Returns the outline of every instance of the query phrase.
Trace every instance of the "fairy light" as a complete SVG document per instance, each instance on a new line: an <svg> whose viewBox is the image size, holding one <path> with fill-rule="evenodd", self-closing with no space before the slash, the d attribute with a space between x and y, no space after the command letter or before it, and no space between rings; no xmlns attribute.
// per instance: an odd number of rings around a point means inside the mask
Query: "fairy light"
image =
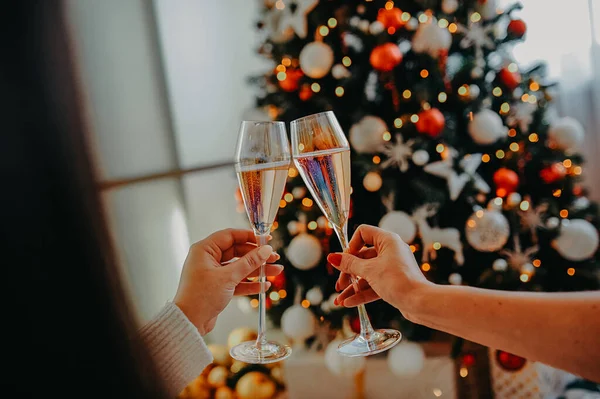
<svg viewBox="0 0 600 399"><path fill-rule="evenodd" d="M294 168L290 168L288 171L288 175L290 178L294 178L294 177L298 176L298 171Z"/></svg>
<svg viewBox="0 0 600 399"><path fill-rule="evenodd" d="M530 277L530 276L524 273L520 275L520 280L525 283L529 281Z"/></svg>
<svg viewBox="0 0 600 399"><path fill-rule="evenodd" d="M302 205L308 208L309 206L310 208L313 204L313 200L309 198L304 198L302 201Z"/></svg>
<svg viewBox="0 0 600 399"><path fill-rule="evenodd" d="M439 397L443 396L442 395L442 390L438 388L434 388L433 391L434 396Z"/></svg>
<svg viewBox="0 0 600 399"><path fill-rule="evenodd" d="M505 157L505 153L502 149L496 151L496 157L499 159L503 159Z"/></svg>
<svg viewBox="0 0 600 399"><path fill-rule="evenodd" d="M277 0L275 4L275 7L279 10L283 10L285 7L285 5L282 0Z"/></svg>
<svg viewBox="0 0 600 399"><path fill-rule="evenodd" d="M511 72L513 73L518 71L518 65L517 67L516 63L510 63L507 68L509 72Z"/></svg>
<svg viewBox="0 0 600 399"><path fill-rule="evenodd" d="M286 193L284 196L284 200L289 203L290 202L292 202L294 198L292 194L290 193Z"/></svg>
<svg viewBox="0 0 600 399"><path fill-rule="evenodd" d="M475 228L477 224L475 220L471 219L470 218L467 222L468 227L473 228Z"/></svg>
<svg viewBox="0 0 600 399"><path fill-rule="evenodd" d="M277 301L281 298L280 297L278 293L279 292L274 291L270 293L269 296L272 301Z"/></svg>
<svg viewBox="0 0 600 399"><path fill-rule="evenodd" d="M319 28L319 34L322 36L327 36L329 33L329 28L326 26L324 25Z"/></svg>
<svg viewBox="0 0 600 399"><path fill-rule="evenodd" d="M291 64L291 59L288 57L284 57L281 62L285 67L289 67Z"/></svg>
<svg viewBox="0 0 600 399"><path fill-rule="evenodd" d="M500 87L496 87L492 90L492 94L497 97L501 96L502 94L502 89Z"/></svg>
<svg viewBox="0 0 600 399"><path fill-rule="evenodd" d="M386 141L390 141L391 139L391 133L387 131L383 133L383 140Z"/></svg>
<svg viewBox="0 0 600 399"><path fill-rule="evenodd" d="M401 16L401 20L405 22L409 21L411 17L410 13L406 12L403 12Z"/></svg>
<svg viewBox="0 0 600 399"><path fill-rule="evenodd" d="M287 77L287 76L285 72L278 72L276 76L279 81L284 81Z"/></svg>
<svg viewBox="0 0 600 399"><path fill-rule="evenodd" d="M566 168L570 168L572 165L572 161L569 159L565 159L563 162L563 166Z"/></svg>
<svg viewBox="0 0 600 399"><path fill-rule="evenodd" d="M568 268L567 270L567 274L570 276L573 276L575 273L575 269L571 267L572 268Z"/></svg>
<svg viewBox="0 0 600 399"><path fill-rule="evenodd" d="M330 28L334 28L336 27L338 22L336 18L330 17L332 18L329 18L327 23Z"/></svg>
<svg viewBox="0 0 600 399"><path fill-rule="evenodd" d="M410 118L411 122L416 123L419 121L419 116L416 114L412 114Z"/></svg>
<svg viewBox="0 0 600 399"><path fill-rule="evenodd" d="M533 94L531 94L528 99L528 102L531 104L535 104L537 101L537 97Z"/></svg>
<svg viewBox="0 0 600 399"><path fill-rule="evenodd" d="M429 72L425 69L424 69L420 71L420 76L423 78L427 78L429 76Z"/></svg>
<svg viewBox="0 0 600 399"><path fill-rule="evenodd" d="M434 250L437 250L441 249L441 243L437 242L434 242L432 246Z"/></svg>
<svg viewBox="0 0 600 399"><path fill-rule="evenodd" d="M536 133L531 133L528 137L529 141L533 143L538 142L539 138L538 134Z"/></svg>
<svg viewBox="0 0 600 399"><path fill-rule="evenodd" d="M541 265L541 260L539 259L534 259L532 263L534 267L540 267Z"/></svg>
<svg viewBox="0 0 600 399"><path fill-rule="evenodd" d="M311 88L313 92L318 93L321 89L321 88L320 84L315 82L316 83L312 83Z"/></svg>
<svg viewBox="0 0 600 399"><path fill-rule="evenodd" d="M538 83L534 81L535 82L531 82L529 87L531 91L538 91L540 87Z"/></svg>
<svg viewBox="0 0 600 399"><path fill-rule="evenodd" d="M394 2L392 1L387 1L385 4L385 9L388 10L392 10L394 7Z"/></svg>
<svg viewBox="0 0 600 399"><path fill-rule="evenodd" d="M448 31L451 33L455 33L458 29L457 25L455 23L451 23L448 27Z"/></svg>
<svg viewBox="0 0 600 399"><path fill-rule="evenodd" d="M558 198L559 197L561 196L562 192L562 190L560 189L556 189L558 190L553 191L553 196Z"/></svg>
<svg viewBox="0 0 600 399"><path fill-rule="evenodd" d="M415 253L416 251L416 246L414 245L410 245L409 247L412 253Z"/></svg>
<svg viewBox="0 0 600 399"><path fill-rule="evenodd" d="M259 303L258 299L252 299L250 302L251 307L253 308L257 308L259 304Z"/></svg>
<svg viewBox="0 0 600 399"><path fill-rule="evenodd" d="M515 142L514 142L512 143L511 143L509 147L511 151L516 152L518 152L520 148L519 144Z"/></svg>
<svg viewBox="0 0 600 399"><path fill-rule="evenodd" d="M462 378L464 378L468 376L468 369L465 367L461 367L459 373Z"/></svg>
<svg viewBox="0 0 600 399"><path fill-rule="evenodd" d="M445 19L440 19L438 22L438 26L441 28L447 28L449 24L449 22Z"/></svg>
<svg viewBox="0 0 600 399"><path fill-rule="evenodd" d="M301 303L301 306L304 308L309 308L310 306L310 302L308 300L304 299Z"/></svg>
<svg viewBox="0 0 600 399"><path fill-rule="evenodd" d="M313 221L309 222L307 226L309 230L315 230L318 226L318 225L316 221Z"/></svg>
<svg viewBox="0 0 600 399"><path fill-rule="evenodd" d="M278 291L278 292L280 299L283 299L287 297L287 293L286 290L282 290L284 289Z"/></svg>
<svg viewBox="0 0 600 399"><path fill-rule="evenodd" d="M279 72L286 72L286 66L282 64L281 64L277 66L276 69Z"/></svg>
<svg viewBox="0 0 600 399"><path fill-rule="evenodd" d="M425 272L429 271L431 268L430 264L428 263L423 263L421 267L421 269Z"/></svg>
<svg viewBox="0 0 600 399"><path fill-rule="evenodd" d="M582 167L580 166L575 166L573 169L573 173L576 175L581 175L582 173Z"/></svg>
<svg viewBox="0 0 600 399"><path fill-rule="evenodd" d="M527 102L529 98L529 94L526 93L521 96L521 100L524 102Z"/></svg>
<svg viewBox="0 0 600 399"><path fill-rule="evenodd" d="M419 22L424 23L426 23L427 22L429 18L427 14L423 13L418 17Z"/></svg>
<svg viewBox="0 0 600 399"><path fill-rule="evenodd" d="M281 208L285 208L287 204L287 203L283 198L281 201L280 199L279 207Z"/></svg>
<svg viewBox="0 0 600 399"><path fill-rule="evenodd" d="M506 102L505 102L501 105L500 109L501 113L508 113L510 109L510 105Z"/></svg>
<svg viewBox="0 0 600 399"><path fill-rule="evenodd" d="M394 27L388 27L387 31L389 35L391 35L395 34L396 30L396 28Z"/></svg>
<svg viewBox="0 0 600 399"><path fill-rule="evenodd" d="M516 130L512 128L508 130L508 136L511 137L515 137L517 132L516 131Z"/></svg>
<svg viewBox="0 0 600 399"><path fill-rule="evenodd" d="M529 210L530 205L529 201L525 200L520 203L520 208L522 211L526 211Z"/></svg>
<svg viewBox="0 0 600 399"><path fill-rule="evenodd" d="M445 150L445 146L442 144L437 144L436 149L437 152L441 154Z"/></svg>
<svg viewBox="0 0 600 399"><path fill-rule="evenodd" d="M483 154L482 157L482 162L487 163L492 159L490 157L489 154Z"/></svg>
<svg viewBox="0 0 600 399"><path fill-rule="evenodd" d="M403 98L408 99L410 98L412 94L410 90L406 89L405 91L404 89L402 96L403 94Z"/></svg>
<svg viewBox="0 0 600 399"><path fill-rule="evenodd" d="M464 86L459 87L458 92L459 95L463 96L467 95L468 90L466 85L462 85Z"/></svg>
<svg viewBox="0 0 600 399"><path fill-rule="evenodd" d="M396 118L394 121L394 126L397 128L401 128L403 126L403 122L401 118Z"/></svg>
<svg viewBox="0 0 600 399"><path fill-rule="evenodd" d="M344 56L342 60L342 64L347 67L349 67L352 63L350 57L346 56Z"/></svg>
<svg viewBox="0 0 600 399"><path fill-rule="evenodd" d="M567 218L569 214L568 210L566 209L562 209L559 213L559 215L563 218Z"/></svg>
<svg viewBox="0 0 600 399"><path fill-rule="evenodd" d="M336 86L335 92L336 96L341 97L343 96L345 91L343 87L339 86L337 88Z"/></svg>
<svg viewBox="0 0 600 399"><path fill-rule="evenodd" d="M503 202L503 199L500 197L496 197L493 201L496 206L502 206Z"/></svg>
<svg viewBox="0 0 600 399"><path fill-rule="evenodd" d="M440 103L444 103L447 99L447 94L444 92L440 92L438 95L438 100Z"/></svg>
<svg viewBox="0 0 600 399"><path fill-rule="evenodd" d="M373 163L377 165L378 164L381 162L381 158L377 155L372 158Z"/></svg>
<svg viewBox="0 0 600 399"><path fill-rule="evenodd" d="M480 209L481 210L476 211L476 217L478 218L482 218L484 214L484 211Z"/></svg>

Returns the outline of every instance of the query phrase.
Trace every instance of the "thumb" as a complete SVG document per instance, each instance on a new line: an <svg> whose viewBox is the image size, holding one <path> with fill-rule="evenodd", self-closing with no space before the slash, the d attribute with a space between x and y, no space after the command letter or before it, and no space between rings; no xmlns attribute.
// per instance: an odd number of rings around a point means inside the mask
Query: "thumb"
<svg viewBox="0 0 600 399"><path fill-rule="evenodd" d="M356 275L364 276L366 264L369 260L364 260L357 257L353 255L346 253L333 253L328 256L327 260L335 267L341 271L349 274Z"/></svg>
<svg viewBox="0 0 600 399"><path fill-rule="evenodd" d="M273 254L273 248L269 245L264 245L249 252L239 259L224 267L232 276L235 281L238 282L244 279L248 275L262 265L266 263L267 259Z"/></svg>

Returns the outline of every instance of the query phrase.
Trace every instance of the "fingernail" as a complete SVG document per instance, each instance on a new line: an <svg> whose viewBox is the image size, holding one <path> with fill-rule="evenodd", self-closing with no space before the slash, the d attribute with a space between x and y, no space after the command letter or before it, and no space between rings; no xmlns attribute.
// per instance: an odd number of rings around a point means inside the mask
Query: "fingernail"
<svg viewBox="0 0 600 399"><path fill-rule="evenodd" d="M277 253L275 253L276 259L277 260L281 259L281 256Z"/></svg>
<svg viewBox="0 0 600 399"><path fill-rule="evenodd" d="M334 301L334 304L337 305L338 305L338 297L336 297Z"/></svg>
<svg viewBox="0 0 600 399"><path fill-rule="evenodd" d="M269 245L264 245L263 247L262 245L258 251L258 255L262 258L267 259L273 252L273 248Z"/></svg>
<svg viewBox="0 0 600 399"><path fill-rule="evenodd" d="M327 260L334 266L339 266L341 263L342 258L342 254L337 253L333 253L328 255Z"/></svg>
<svg viewBox="0 0 600 399"><path fill-rule="evenodd" d="M265 281L265 290L268 290L271 286L271 282L267 281L266 283Z"/></svg>

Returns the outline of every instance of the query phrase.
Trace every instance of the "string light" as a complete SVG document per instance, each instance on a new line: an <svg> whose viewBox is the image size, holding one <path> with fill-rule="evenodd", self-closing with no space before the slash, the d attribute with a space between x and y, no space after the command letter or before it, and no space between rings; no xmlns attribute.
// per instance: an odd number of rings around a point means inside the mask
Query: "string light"
<svg viewBox="0 0 600 399"><path fill-rule="evenodd" d="M410 245L410 247L409 247L412 253L415 253L416 251L416 246L414 245Z"/></svg>
<svg viewBox="0 0 600 399"><path fill-rule="evenodd" d="M475 220L471 219L470 218L467 222L468 227L472 228L476 227L477 224Z"/></svg>
<svg viewBox="0 0 600 399"><path fill-rule="evenodd" d="M285 57L282 59L282 63L285 67L289 67L291 64L291 59L289 57Z"/></svg>
<svg viewBox="0 0 600 399"><path fill-rule="evenodd" d="M508 113L510 109L510 105L506 102L505 102L501 105L500 109L501 113Z"/></svg>
<svg viewBox="0 0 600 399"><path fill-rule="evenodd" d="M287 77L287 76L285 72L278 72L276 76L279 81L284 81Z"/></svg>
<svg viewBox="0 0 600 399"><path fill-rule="evenodd" d="M490 161L491 158L490 158L489 154L483 154L482 157L482 162L486 163Z"/></svg>
<svg viewBox="0 0 600 399"><path fill-rule="evenodd" d="M523 102L527 102L529 97L529 94L526 93L522 95L521 99Z"/></svg>
<svg viewBox="0 0 600 399"><path fill-rule="evenodd" d="M533 94L531 94L528 99L528 102L531 104L535 104L537 101L537 97Z"/></svg>
<svg viewBox="0 0 600 399"><path fill-rule="evenodd" d="M421 269L425 272L429 271L431 268L430 264L428 263L423 263L421 267Z"/></svg>
<svg viewBox="0 0 600 399"><path fill-rule="evenodd" d="M394 126L397 128L401 128L403 126L403 122L401 118L396 118L394 121Z"/></svg>
<svg viewBox="0 0 600 399"><path fill-rule="evenodd" d="M387 31L389 35L391 35L395 34L396 30L396 28L394 27L388 27Z"/></svg>
<svg viewBox="0 0 600 399"><path fill-rule="evenodd" d="M568 210L566 209L562 209L559 213L559 215L563 218L567 218L569 214Z"/></svg>
<svg viewBox="0 0 600 399"><path fill-rule="evenodd" d="M416 114L412 114L410 118L411 122L416 123L419 121L419 116Z"/></svg>
<svg viewBox="0 0 600 399"><path fill-rule="evenodd" d="M350 57L346 56L344 56L342 60L342 64L347 67L349 67L352 63Z"/></svg>
<svg viewBox="0 0 600 399"><path fill-rule="evenodd" d="M503 159L505 157L505 153L502 149L496 151L496 157L499 159Z"/></svg>
<svg viewBox="0 0 600 399"><path fill-rule="evenodd" d="M276 0L275 7L279 10L283 10L285 7L285 5L282 0L278 0L277 2Z"/></svg>
<svg viewBox="0 0 600 399"><path fill-rule="evenodd" d="M581 175L582 173L582 167L580 166L575 166L573 169L573 173L576 175Z"/></svg>
<svg viewBox="0 0 600 399"><path fill-rule="evenodd" d="M282 64L281 64L277 66L276 69L279 72L286 72L286 67Z"/></svg>
<svg viewBox="0 0 600 399"><path fill-rule="evenodd" d="M379 164L381 162L381 158L380 157L376 155L376 156L373 157L372 160L374 164Z"/></svg>
<svg viewBox="0 0 600 399"><path fill-rule="evenodd" d="M330 28L334 28L338 25L336 24L338 23L336 18L335 18L332 17L328 19L328 25Z"/></svg>
<svg viewBox="0 0 600 399"><path fill-rule="evenodd" d="M394 7L394 2L392 1L387 1L385 5L385 9L388 10L392 10Z"/></svg>
<svg viewBox="0 0 600 399"><path fill-rule="evenodd" d="M319 83L314 82L316 83L312 83L311 88L313 92L318 93L321 89L320 85L319 84Z"/></svg>
<svg viewBox="0 0 600 399"><path fill-rule="evenodd" d="M307 227L311 230L315 230L318 226L317 222L316 221L312 221L308 223Z"/></svg>
<svg viewBox="0 0 600 399"><path fill-rule="evenodd" d="M520 280L525 283L529 281L530 277L529 275L523 273L523 274L520 275Z"/></svg>
<svg viewBox="0 0 600 399"><path fill-rule="evenodd" d="M516 135L516 130L512 128L510 130L509 128L508 135L510 137L515 137Z"/></svg>
<svg viewBox="0 0 600 399"><path fill-rule="evenodd" d="M440 92L438 95L438 100L440 103L444 103L447 99L447 94L444 92Z"/></svg>
<svg viewBox="0 0 600 399"><path fill-rule="evenodd" d="M475 23L480 21L481 20L481 16L478 12L474 12L471 16L471 21Z"/></svg>
<svg viewBox="0 0 600 399"><path fill-rule="evenodd" d="M310 207L314 204L313 203L312 199L308 198L304 198L302 201L302 205L306 207Z"/></svg>
<svg viewBox="0 0 600 399"><path fill-rule="evenodd" d="M538 83L534 81L535 82L531 82L529 87L531 91L535 91L539 90L540 87Z"/></svg>
<svg viewBox="0 0 600 399"><path fill-rule="evenodd" d="M250 302L251 307L253 308L257 308L259 304L259 303L258 299L252 299Z"/></svg>
<svg viewBox="0 0 600 399"><path fill-rule="evenodd" d="M468 91L467 87L468 86L464 85L460 87L459 86L458 93L459 95L463 96L467 95Z"/></svg>
<svg viewBox="0 0 600 399"><path fill-rule="evenodd" d="M460 371L459 373L462 378L464 378L468 376L468 369L464 367L461 367Z"/></svg>
<svg viewBox="0 0 600 399"><path fill-rule="evenodd" d="M441 244L438 242L434 242L432 246L434 250L438 250L441 249Z"/></svg>
<svg viewBox="0 0 600 399"><path fill-rule="evenodd" d="M444 152L445 148L446 147L442 144L438 144L436 147L436 151L439 153L440 153Z"/></svg>
<svg viewBox="0 0 600 399"><path fill-rule="evenodd" d="M441 28L447 28L449 24L449 22L445 19L440 19L438 22L438 26Z"/></svg>
<svg viewBox="0 0 600 399"><path fill-rule="evenodd" d="M572 161L569 159L565 159L563 162L563 166L566 168L570 168L572 165Z"/></svg>
<svg viewBox="0 0 600 399"><path fill-rule="evenodd" d="M434 396L439 397L443 396L442 395L442 393L441 389L438 388L434 388L433 391Z"/></svg>
<svg viewBox="0 0 600 399"><path fill-rule="evenodd" d="M492 90L492 94L497 97L501 96L502 94L502 89L500 87L496 87Z"/></svg>
<svg viewBox="0 0 600 399"><path fill-rule="evenodd" d="M516 63L510 63L507 68L509 72L511 72L513 73L518 71L518 65L517 67Z"/></svg>
<svg viewBox="0 0 600 399"><path fill-rule="evenodd" d="M278 293L280 298L283 299L287 297L287 293L286 290L282 290L284 289L278 291Z"/></svg>
<svg viewBox="0 0 600 399"><path fill-rule="evenodd" d="M426 23L427 22L429 18L427 14L423 13L419 16L419 19L418 17L419 22L424 23Z"/></svg>
<svg viewBox="0 0 600 399"><path fill-rule="evenodd" d="M532 263L534 267L540 267L541 265L541 260L539 259L534 259Z"/></svg>
<svg viewBox="0 0 600 399"><path fill-rule="evenodd" d="M520 208L522 211L526 211L528 210L530 206L529 202L525 200L520 203Z"/></svg>
<svg viewBox="0 0 600 399"><path fill-rule="evenodd" d="M290 168L288 171L288 175L290 178L294 178L294 177L298 176L298 171L294 168Z"/></svg>
<svg viewBox="0 0 600 399"><path fill-rule="evenodd" d="M559 197L561 196L562 192L562 190L560 189L558 189L553 192L553 196L558 198Z"/></svg>
<svg viewBox="0 0 600 399"><path fill-rule="evenodd" d="M448 27L448 31L451 33L455 33L456 32L458 28L456 24L455 23L451 23Z"/></svg>
<svg viewBox="0 0 600 399"><path fill-rule="evenodd" d="M286 193L284 196L284 200L289 203L293 201L293 195L290 193Z"/></svg>
<svg viewBox="0 0 600 399"><path fill-rule="evenodd" d="M309 308L310 304L311 303L307 300L305 299L301 302L301 306L305 308Z"/></svg>
<svg viewBox="0 0 600 399"><path fill-rule="evenodd" d="M423 69L422 71L421 69L420 76L423 78L427 78L429 76L429 72L425 69Z"/></svg>
<svg viewBox="0 0 600 399"><path fill-rule="evenodd" d="M336 96L341 97L344 95L344 88L340 86L338 86L337 88L336 86L335 92Z"/></svg>
<svg viewBox="0 0 600 399"><path fill-rule="evenodd" d="M514 142L512 143L511 143L509 147L511 151L515 152L519 151L519 147L520 148L518 143Z"/></svg>
<svg viewBox="0 0 600 399"><path fill-rule="evenodd" d="M329 33L329 29L328 27L323 25L319 29L319 34L322 36L327 36Z"/></svg>
<svg viewBox="0 0 600 399"><path fill-rule="evenodd" d="M406 12L403 12L401 16L401 20L405 22L409 21L411 17L410 13Z"/></svg>
<svg viewBox="0 0 600 399"><path fill-rule="evenodd" d="M568 268L567 270L567 274L570 276L573 276L575 273L575 269L571 267L572 268Z"/></svg>
<svg viewBox="0 0 600 399"><path fill-rule="evenodd" d="M540 137L536 134L538 133L531 133L528 138L529 138L529 141L533 143L538 142L539 138Z"/></svg>
<svg viewBox="0 0 600 399"><path fill-rule="evenodd" d="M403 94L402 94L405 99L409 99L410 98L412 94L410 90L407 89L403 91Z"/></svg>
<svg viewBox="0 0 600 399"><path fill-rule="evenodd" d="M496 206L502 206L503 202L503 199L500 197L495 197L493 201Z"/></svg>
<svg viewBox="0 0 600 399"><path fill-rule="evenodd" d="M279 224L277 221L275 221L272 226L271 231L275 231L278 228Z"/></svg>
<svg viewBox="0 0 600 399"><path fill-rule="evenodd" d="M386 132L383 133L383 140L386 141L390 141L391 139L391 133L386 131Z"/></svg>
<svg viewBox="0 0 600 399"><path fill-rule="evenodd" d="M272 291L269 295L270 299L274 301L278 301L280 298L280 296L279 296L278 292Z"/></svg>
<svg viewBox="0 0 600 399"><path fill-rule="evenodd" d="M287 204L287 202L284 199L280 200L280 202L279 207L281 208L285 208L285 207Z"/></svg>
<svg viewBox="0 0 600 399"><path fill-rule="evenodd" d="M476 214L477 218L482 218L484 214L484 211L480 209L481 210L476 211Z"/></svg>

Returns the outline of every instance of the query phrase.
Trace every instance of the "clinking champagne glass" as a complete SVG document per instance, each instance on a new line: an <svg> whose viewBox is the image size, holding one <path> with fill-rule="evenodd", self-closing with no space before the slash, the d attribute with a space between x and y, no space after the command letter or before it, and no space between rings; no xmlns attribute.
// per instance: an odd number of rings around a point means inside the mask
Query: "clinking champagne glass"
<svg viewBox="0 0 600 399"><path fill-rule="evenodd" d="M291 123L292 149L295 164L306 185L319 207L333 226L344 251L348 249L348 236L347 229L350 201L351 184L350 175L350 150L348 142L333 112L329 111L297 119ZM342 342L337 349L340 354L351 357L372 355L390 349L401 340L401 332L391 329L374 330L369 320L364 305L360 305L358 309L360 324L360 333L354 337ZM357 276L350 276L355 291L359 292Z"/></svg>
<svg viewBox="0 0 600 399"><path fill-rule="evenodd" d="M235 167L245 207L259 246L267 244L272 225L275 219L284 190L291 158L285 126L284 122L262 122L244 121L241 126L236 151ZM257 364L271 363L283 360L291 355L291 348L287 346L266 339L266 297L264 286L259 296L259 310L258 337L256 341L248 341L231 348L230 353L232 357L243 362ZM259 269L259 281L264 284L266 280L264 263Z"/></svg>

